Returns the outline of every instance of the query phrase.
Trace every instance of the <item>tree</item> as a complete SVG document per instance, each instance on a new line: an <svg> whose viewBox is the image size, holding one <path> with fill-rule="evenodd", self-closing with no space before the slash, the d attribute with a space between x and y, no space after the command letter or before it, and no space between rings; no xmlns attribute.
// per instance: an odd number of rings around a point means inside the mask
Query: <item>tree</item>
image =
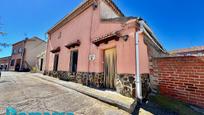
<svg viewBox="0 0 204 115"><path fill-rule="evenodd" d="M0 42L0 47L9 47L10 45L9 44ZM2 31L0 31L0 36L4 37L2 36L6 35L6 33ZM0 22L0 29L2 25ZM0 53L2 50L3 49L0 49Z"/></svg>
<svg viewBox="0 0 204 115"><path fill-rule="evenodd" d="M0 35L5 35L3 34L5 33L0 31Z"/></svg>
<svg viewBox="0 0 204 115"><path fill-rule="evenodd" d="M8 43L0 42L0 47L5 47L9 47L10 45ZM0 52L3 50L0 48Z"/></svg>

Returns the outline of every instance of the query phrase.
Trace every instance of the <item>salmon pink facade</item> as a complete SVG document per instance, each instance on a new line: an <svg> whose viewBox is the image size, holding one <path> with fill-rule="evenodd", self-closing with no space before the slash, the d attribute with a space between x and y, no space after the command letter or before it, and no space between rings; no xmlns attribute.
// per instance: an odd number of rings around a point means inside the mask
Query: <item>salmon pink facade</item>
<svg viewBox="0 0 204 115"><path fill-rule="evenodd" d="M135 87L136 61L136 55L139 55L139 71L140 75L145 75L145 76L149 74L149 66L151 63L151 58L157 56L166 55L161 45L157 41L155 37L149 28L146 24L141 18L133 17L126 17L111 0L87 0L75 10L59 22L52 28L48 32L49 39L47 44L46 62L45 73L55 77L66 80L72 80L79 83L90 86L98 88L104 88L113 89L122 94L131 97L135 96ZM136 36L139 40L139 53L136 52ZM145 30L141 32L141 28Z"/></svg>

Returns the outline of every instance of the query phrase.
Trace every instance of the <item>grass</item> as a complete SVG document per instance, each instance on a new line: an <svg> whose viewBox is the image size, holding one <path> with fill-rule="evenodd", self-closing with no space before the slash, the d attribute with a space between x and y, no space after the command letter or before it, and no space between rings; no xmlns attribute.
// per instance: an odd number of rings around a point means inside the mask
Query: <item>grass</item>
<svg viewBox="0 0 204 115"><path fill-rule="evenodd" d="M150 101L154 102L155 103L164 108L169 109L171 110L179 113L179 115L199 115L201 114L193 110L189 107L190 106L180 101L173 99L169 98L165 96L159 95L157 95L155 96L150 97Z"/></svg>

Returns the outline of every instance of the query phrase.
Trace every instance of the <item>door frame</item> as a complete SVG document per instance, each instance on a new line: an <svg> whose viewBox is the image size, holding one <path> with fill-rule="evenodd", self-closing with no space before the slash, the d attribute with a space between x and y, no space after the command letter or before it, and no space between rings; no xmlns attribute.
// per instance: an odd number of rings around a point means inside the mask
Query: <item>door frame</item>
<svg viewBox="0 0 204 115"><path fill-rule="evenodd" d="M19 59L16 59L16 62L14 67L15 69L15 71L20 71L21 69L21 63L22 59L21 58L17 58ZM17 67L18 65L18 69Z"/></svg>
<svg viewBox="0 0 204 115"><path fill-rule="evenodd" d="M54 61L53 65L53 71L58 71L59 61L59 54L54 54L54 59L53 63ZM54 62L56 61L56 57L58 57L57 60L57 62Z"/></svg>
<svg viewBox="0 0 204 115"><path fill-rule="evenodd" d="M103 63L104 61L103 65L104 77L104 84L105 88L111 89L115 90L116 86L115 88L115 79L117 72L117 48L115 47L109 47L111 48L107 48L103 50ZM105 52L107 50L111 50L109 49L114 49L116 54L114 55L116 55L115 64L115 73L113 81L113 88L109 88L111 87L109 85L107 88L106 83L107 77L105 73L106 72L105 68L106 70L106 64L105 66L106 62L106 58L105 55L106 57ZM108 84L110 85L110 83ZM110 82L110 81L109 80L109 82Z"/></svg>
<svg viewBox="0 0 204 115"><path fill-rule="evenodd" d="M72 72L77 72L78 68L78 64L79 54L79 50L77 49L73 49L75 50L71 50L70 53L70 58L69 67L69 71ZM74 71L73 70L73 53L76 52L77 52L76 66L76 70Z"/></svg>

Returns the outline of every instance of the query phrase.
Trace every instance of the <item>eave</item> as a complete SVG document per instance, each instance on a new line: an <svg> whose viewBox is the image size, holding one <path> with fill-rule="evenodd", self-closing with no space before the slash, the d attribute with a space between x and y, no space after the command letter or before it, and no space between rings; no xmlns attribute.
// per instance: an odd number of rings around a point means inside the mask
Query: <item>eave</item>
<svg viewBox="0 0 204 115"><path fill-rule="evenodd" d="M106 44L110 41L112 40L119 41L120 36L118 32L112 32L114 33L110 33L103 36L101 36L92 41L92 43L96 45L97 47L101 45L100 44L106 43L104 44Z"/></svg>
<svg viewBox="0 0 204 115"><path fill-rule="evenodd" d="M57 47L53 49L49 52L55 53L60 52L61 48L60 50L60 47Z"/></svg>
<svg viewBox="0 0 204 115"><path fill-rule="evenodd" d="M76 41L69 43L66 45L64 46L69 49L74 48L78 46L80 46L81 43L80 40L76 40Z"/></svg>

